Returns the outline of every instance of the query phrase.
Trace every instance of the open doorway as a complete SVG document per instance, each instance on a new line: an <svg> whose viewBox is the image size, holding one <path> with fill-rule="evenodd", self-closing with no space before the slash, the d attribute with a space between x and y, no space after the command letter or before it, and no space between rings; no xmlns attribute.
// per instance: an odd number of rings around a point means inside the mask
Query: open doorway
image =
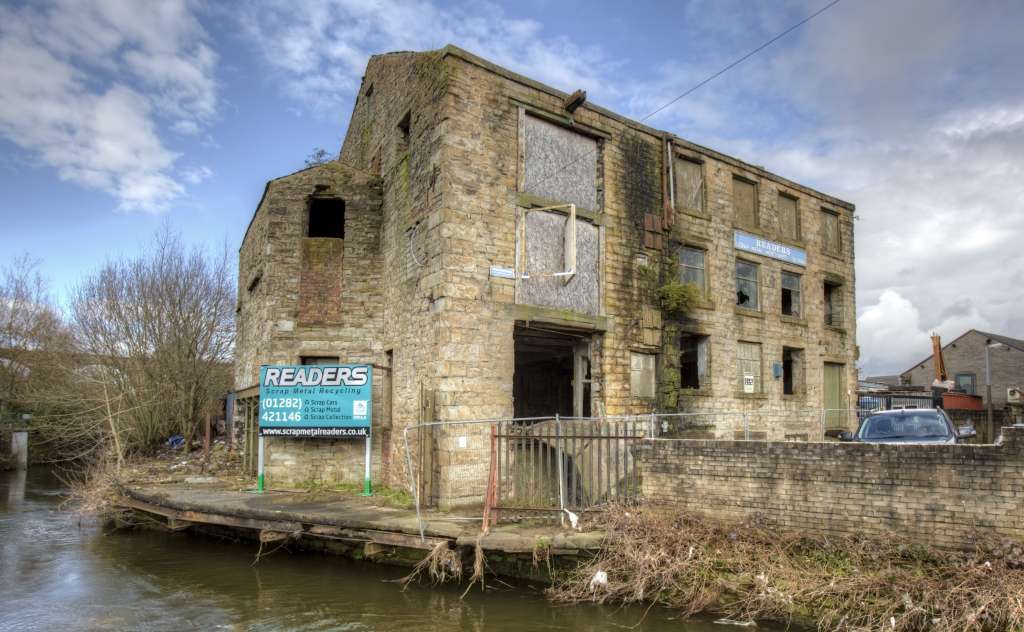
<svg viewBox="0 0 1024 632"><path fill-rule="evenodd" d="M590 412L590 386L589 335L540 326L517 325L514 332L515 368L513 388L514 416L518 418L560 415L565 416L588 416Z"/></svg>

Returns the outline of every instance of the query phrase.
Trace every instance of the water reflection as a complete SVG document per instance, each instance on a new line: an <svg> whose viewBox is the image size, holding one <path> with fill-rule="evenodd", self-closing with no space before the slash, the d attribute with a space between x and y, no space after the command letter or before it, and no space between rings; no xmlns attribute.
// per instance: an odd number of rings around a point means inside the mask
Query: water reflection
<svg viewBox="0 0 1024 632"><path fill-rule="evenodd" d="M394 581L406 573L406 569L309 554L278 553L253 566L255 546L220 542L183 533L127 532L104 535L98 527L57 509L62 494L59 482L45 471L35 470L25 473L0 473L0 630L244 630L261 631L366 630L379 631L586 630L617 629L643 621L637 631L709 632L731 629L706 623L680 623L666 611L654 610L645 616L642 608L556 607L547 602L536 587L471 592L464 600L458 587L415 586L404 592Z"/></svg>

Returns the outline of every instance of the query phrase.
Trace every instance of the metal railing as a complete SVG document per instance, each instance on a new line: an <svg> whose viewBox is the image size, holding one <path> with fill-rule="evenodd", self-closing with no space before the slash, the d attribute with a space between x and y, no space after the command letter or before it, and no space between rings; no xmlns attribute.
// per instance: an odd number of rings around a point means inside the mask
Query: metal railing
<svg viewBox="0 0 1024 632"><path fill-rule="evenodd" d="M402 429L409 488L414 501L421 537L425 536L424 511L426 507L470 508L486 529L498 520L565 520L568 515L600 510L609 504L634 502L640 498L640 475L631 446L645 439L778 440L810 440L824 417L816 411L673 413L594 417L564 417L558 416L426 422ZM791 435L779 429L784 421L803 429L803 433Z"/></svg>

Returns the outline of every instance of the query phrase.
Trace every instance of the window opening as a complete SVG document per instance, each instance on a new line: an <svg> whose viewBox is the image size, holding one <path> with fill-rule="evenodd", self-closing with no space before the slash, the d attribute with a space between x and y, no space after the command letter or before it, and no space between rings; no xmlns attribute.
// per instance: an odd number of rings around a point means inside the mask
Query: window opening
<svg viewBox="0 0 1024 632"><path fill-rule="evenodd" d="M800 240L801 235L798 208L798 202L796 198L780 193L778 199L778 207L780 226L780 231L783 237L796 241Z"/></svg>
<svg viewBox="0 0 1024 632"><path fill-rule="evenodd" d="M761 343L738 342L738 381L741 392L750 394L762 392L761 359Z"/></svg>
<svg viewBox="0 0 1024 632"><path fill-rule="evenodd" d="M339 364L340 361L338 356L300 356L300 364L305 365L334 365Z"/></svg>
<svg viewBox="0 0 1024 632"><path fill-rule="evenodd" d="M824 292L825 324L831 326L842 327L842 297L841 292L842 288L841 284L829 281L824 281Z"/></svg>
<svg viewBox="0 0 1024 632"><path fill-rule="evenodd" d="M315 197L310 199L309 206L309 218L307 236L313 238L332 238L345 239L345 201L339 198L323 198Z"/></svg>
<svg viewBox="0 0 1024 632"><path fill-rule="evenodd" d="M656 355L652 354L639 353L633 352L631 355L631 392L634 397L651 399L655 397L656 371Z"/></svg>
<svg viewBox="0 0 1024 632"><path fill-rule="evenodd" d="M736 260L736 305L742 307L755 310L759 309L758 294L758 265L742 260Z"/></svg>
<svg viewBox="0 0 1024 632"><path fill-rule="evenodd" d="M708 385L708 362L709 340L708 336L684 333L681 337L680 346L680 362L681 388L698 389Z"/></svg>
<svg viewBox="0 0 1024 632"><path fill-rule="evenodd" d="M796 394L802 390L802 385L803 357L802 350L793 348L783 347L783 393L787 395L792 395Z"/></svg>
<svg viewBox="0 0 1024 632"><path fill-rule="evenodd" d="M757 207L757 192L756 185L739 177L733 177L733 202L735 214L735 220L739 225L748 227L755 228L759 225Z"/></svg>
<svg viewBox="0 0 1024 632"><path fill-rule="evenodd" d="M825 252L837 255L841 253L841 238L839 228L839 216L827 210L822 210L822 247Z"/></svg>
<svg viewBox="0 0 1024 632"><path fill-rule="evenodd" d="M693 284L703 291L706 291L705 274L705 251L700 249L689 247L682 247L680 250L680 282Z"/></svg>
<svg viewBox="0 0 1024 632"><path fill-rule="evenodd" d="M801 316L801 306L800 275L787 272L781 272L781 306L782 314L797 317Z"/></svg>
<svg viewBox="0 0 1024 632"><path fill-rule="evenodd" d="M684 158L676 157L673 168L675 185L675 199L676 207L682 210L696 211L701 214L704 209L704 198L702 164Z"/></svg>

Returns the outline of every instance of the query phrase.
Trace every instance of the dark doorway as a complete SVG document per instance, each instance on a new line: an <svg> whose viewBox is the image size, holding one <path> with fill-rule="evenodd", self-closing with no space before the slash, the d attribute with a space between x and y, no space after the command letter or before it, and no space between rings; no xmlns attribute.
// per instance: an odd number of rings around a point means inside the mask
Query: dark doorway
<svg viewBox="0 0 1024 632"><path fill-rule="evenodd" d="M514 336L515 360L513 388L514 416L518 418L560 415L564 416L589 415L589 360L586 355L589 339L588 335L535 326L516 326Z"/></svg>

